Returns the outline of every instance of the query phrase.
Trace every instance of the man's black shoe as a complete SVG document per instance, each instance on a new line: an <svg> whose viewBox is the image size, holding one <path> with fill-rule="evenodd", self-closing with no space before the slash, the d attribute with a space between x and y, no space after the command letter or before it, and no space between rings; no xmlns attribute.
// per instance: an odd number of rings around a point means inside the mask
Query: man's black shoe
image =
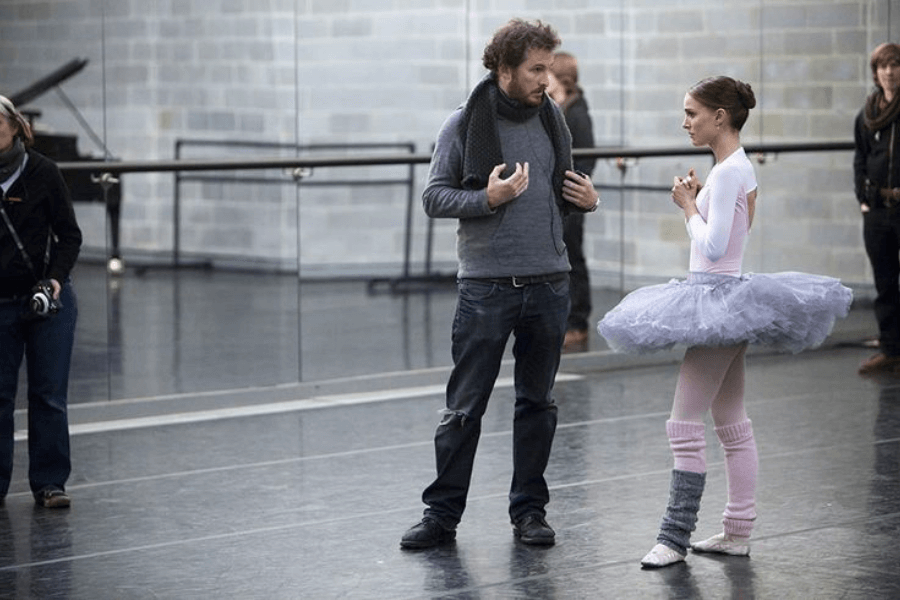
<svg viewBox="0 0 900 600"><path fill-rule="evenodd" d="M47 508L67 508L71 505L71 500L64 490L54 486L50 486L33 495L37 505Z"/></svg>
<svg viewBox="0 0 900 600"><path fill-rule="evenodd" d="M513 528L515 536L520 539L523 543L530 545L550 546L555 544L555 532L547 523L543 516L536 514L531 514L524 517L514 524Z"/></svg>
<svg viewBox="0 0 900 600"><path fill-rule="evenodd" d="M456 529L446 529L434 520L430 518L426 517L419 523L408 530L403 536L400 543L401 548L414 549L422 549L451 543L455 540L456 534Z"/></svg>

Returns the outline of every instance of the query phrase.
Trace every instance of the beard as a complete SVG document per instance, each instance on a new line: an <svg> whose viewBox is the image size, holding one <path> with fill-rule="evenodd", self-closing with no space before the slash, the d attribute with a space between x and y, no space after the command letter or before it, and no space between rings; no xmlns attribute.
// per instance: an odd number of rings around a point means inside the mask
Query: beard
<svg viewBox="0 0 900 600"><path fill-rule="evenodd" d="M539 106L543 102L544 92L544 87L537 87L529 91L518 77L513 76L506 91L507 95L512 99L530 107Z"/></svg>

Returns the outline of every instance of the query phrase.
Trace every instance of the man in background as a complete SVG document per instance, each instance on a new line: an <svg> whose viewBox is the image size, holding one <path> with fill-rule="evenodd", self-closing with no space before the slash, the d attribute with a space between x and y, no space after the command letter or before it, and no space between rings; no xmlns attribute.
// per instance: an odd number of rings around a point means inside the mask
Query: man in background
<svg viewBox="0 0 900 600"><path fill-rule="evenodd" d="M571 304L563 350L565 352L587 351L589 344L589 321L592 308L589 275L583 250L584 224L584 213L572 212L565 219L563 238L568 250L569 261L571 265L570 278L570 290ZM554 81L548 91L561 108L571 135L573 148L594 148L594 139L588 105L578 84L578 60L570 53L556 52L551 68ZM577 158L574 163L576 169L591 177L595 164L595 158Z"/></svg>

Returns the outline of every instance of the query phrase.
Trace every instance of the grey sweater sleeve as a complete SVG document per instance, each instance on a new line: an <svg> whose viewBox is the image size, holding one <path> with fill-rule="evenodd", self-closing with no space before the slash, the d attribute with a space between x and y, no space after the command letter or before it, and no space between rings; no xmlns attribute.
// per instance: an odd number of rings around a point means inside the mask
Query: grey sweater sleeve
<svg viewBox="0 0 900 600"><path fill-rule="evenodd" d="M449 116L440 130L432 159L427 183L423 193L423 204L426 214L433 218L453 218L462 219L492 215L494 211L488 206L486 189L476 190L466 190L462 188L462 156L463 152L462 141L459 135L459 128L463 113L461 108Z"/></svg>

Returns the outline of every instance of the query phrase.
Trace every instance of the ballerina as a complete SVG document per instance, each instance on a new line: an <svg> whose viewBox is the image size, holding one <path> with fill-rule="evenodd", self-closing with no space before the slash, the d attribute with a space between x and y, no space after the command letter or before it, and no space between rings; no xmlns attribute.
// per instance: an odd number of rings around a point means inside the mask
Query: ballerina
<svg viewBox="0 0 900 600"><path fill-rule="evenodd" d="M674 458L669 500L655 545L641 562L644 567L662 567L683 561L694 529L706 478L704 415L711 410L716 434L724 449L728 492L721 533L691 546L694 550L748 556L750 536L756 516L757 451L751 422L744 407L745 352L751 342L794 353L821 344L831 331L836 318L847 316L853 293L834 278L803 273L741 274L745 240L753 219L758 189L754 170L741 145L740 132L757 100L749 84L725 76L703 79L685 94L683 126L695 146L709 146L716 161L703 185L692 168L685 177L674 177L672 200L683 211L692 245L688 278L640 288L629 294L598 323L598 331L615 351L641 353L687 345L666 430Z"/></svg>

